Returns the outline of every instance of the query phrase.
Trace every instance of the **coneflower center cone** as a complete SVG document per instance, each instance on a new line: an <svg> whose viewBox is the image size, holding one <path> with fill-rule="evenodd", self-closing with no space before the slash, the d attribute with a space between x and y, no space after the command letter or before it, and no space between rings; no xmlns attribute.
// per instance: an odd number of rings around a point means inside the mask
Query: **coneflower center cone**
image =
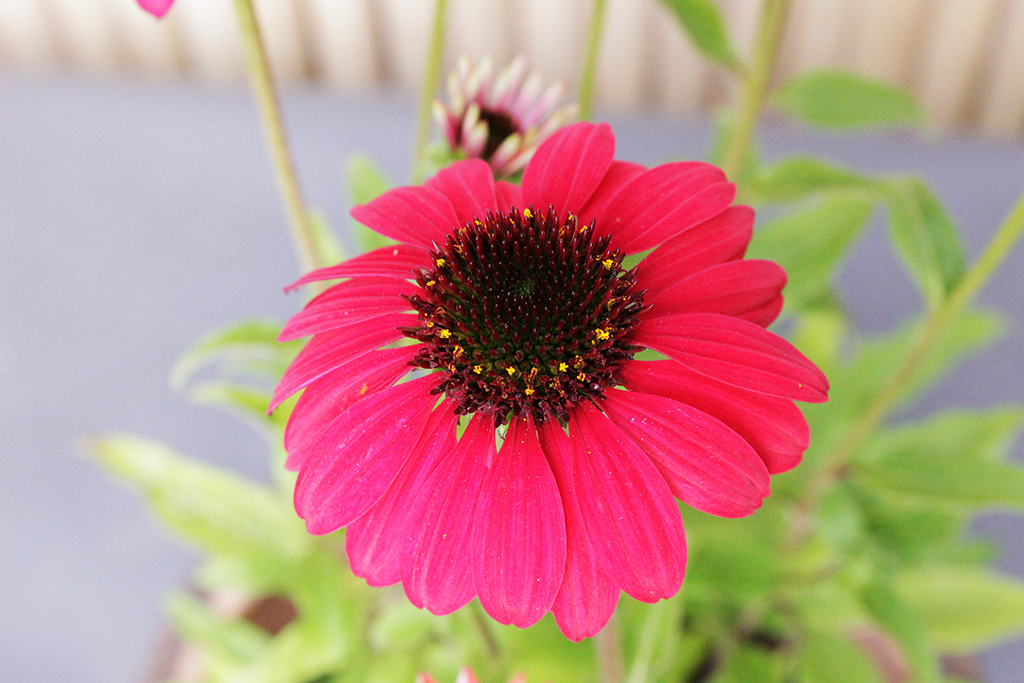
<svg viewBox="0 0 1024 683"><path fill-rule="evenodd" d="M622 268L622 252L610 248L608 237L595 237L594 224L580 226L572 213L561 219L552 208L544 216L531 207L521 211L513 207L507 212L490 213L453 231L442 248L430 252L433 266L416 276L423 293L407 297L418 314L418 325L401 331L424 344L411 364L447 374L435 390L456 401L459 415L482 411L493 414L496 426L508 422L511 416L531 415L538 425L553 416L567 422L570 408L601 396L606 389L621 383L618 371L641 347L631 344L630 334L643 307L643 292L635 289L635 273Z"/></svg>

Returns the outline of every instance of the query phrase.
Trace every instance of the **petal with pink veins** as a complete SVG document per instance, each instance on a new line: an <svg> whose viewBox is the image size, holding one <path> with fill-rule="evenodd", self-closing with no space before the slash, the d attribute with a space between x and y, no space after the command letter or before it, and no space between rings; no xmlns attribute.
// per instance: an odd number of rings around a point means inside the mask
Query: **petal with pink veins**
<svg viewBox="0 0 1024 683"><path fill-rule="evenodd" d="M484 475L473 523L472 556L477 592L484 610L498 622L525 628L535 623L549 611L561 585L566 563L566 534L565 517L554 476L542 450L532 418L513 417L501 449Z"/></svg>
<svg viewBox="0 0 1024 683"><path fill-rule="evenodd" d="M586 204L576 212L580 223L586 225L603 214L607 206L624 186L648 170L643 165L629 162L614 160L608 169L600 184Z"/></svg>
<svg viewBox="0 0 1024 683"><path fill-rule="evenodd" d="M426 183L427 187L441 192L452 204L460 226L477 218L483 219L487 213L496 210L494 181L490 165L479 159L470 159L456 162L441 170Z"/></svg>
<svg viewBox="0 0 1024 683"><path fill-rule="evenodd" d="M771 474L787 471L798 464L809 444L810 437L807 422L792 400L753 392L724 383L690 369L674 360L660 361L632 361L623 368L621 375L627 389L663 396L694 407L720 420L745 439L755 449Z"/></svg>
<svg viewBox="0 0 1024 683"><path fill-rule="evenodd" d="M289 341L388 314L412 310L411 304L401 297L414 295L422 291L419 287L405 280L390 278L368 276L346 281L331 287L310 301L305 308L290 319L278 337L278 341Z"/></svg>
<svg viewBox="0 0 1024 683"><path fill-rule="evenodd" d="M352 359L403 337L398 328L412 326L416 321L416 316L411 314L386 314L381 316L315 335L306 345L288 368L275 389L270 406L271 411L289 396Z"/></svg>
<svg viewBox="0 0 1024 683"><path fill-rule="evenodd" d="M439 615L451 613L467 604L475 594L472 566L473 548L471 541L472 524L483 477L488 464L493 462L496 454L494 423L492 416L476 412L455 448L440 458L424 484L421 498L423 507L422 531L403 583L406 594L414 605Z"/></svg>
<svg viewBox="0 0 1024 683"><path fill-rule="evenodd" d="M425 495L421 487L441 456L452 450L456 446L455 429L458 417L453 412L454 403L445 402L431 413L419 442L395 480L377 503L347 528L345 537L346 553L354 574L363 577L370 586L386 586L399 582L405 574L421 533L423 512L420 498Z"/></svg>
<svg viewBox="0 0 1024 683"><path fill-rule="evenodd" d="M682 520L674 498L666 482L649 458L635 442L594 406L584 403L571 413L569 427L574 442L573 465L573 480L577 487L577 499L592 548L603 570L626 592L638 600L652 602L674 595L680 587L685 570L686 548Z"/></svg>
<svg viewBox="0 0 1024 683"><path fill-rule="evenodd" d="M731 518L749 515L761 506L763 499L769 495L769 473L755 451L743 438L716 419L692 407L664 397L627 391L612 390L606 392L603 406L609 418L646 452L667 482L674 495L688 505L710 514Z"/></svg>
<svg viewBox="0 0 1024 683"><path fill-rule="evenodd" d="M827 401L828 381L817 367L784 339L750 322L717 314L695 313L646 319L633 331L633 339L638 343L658 351L699 372L735 386L770 395L810 402Z"/></svg>
<svg viewBox="0 0 1024 683"><path fill-rule="evenodd" d="M284 433L284 445L289 454L287 468L295 471L300 463L299 451L305 451L305 444L311 439L315 439L352 404L392 384L399 378L413 370L409 364L421 345L403 347L374 351L355 357L338 368L307 386L296 404Z"/></svg>
<svg viewBox="0 0 1024 683"><path fill-rule="evenodd" d="M716 216L680 233L656 248L637 266L637 288L648 291L648 296L654 296L681 280L718 264L742 259L753 233L754 211L747 206L731 206Z"/></svg>
<svg viewBox="0 0 1024 683"><path fill-rule="evenodd" d="M565 517L567 549L565 571L561 586L551 610L561 631L574 642L594 635L603 628L612 615L619 599L620 589L599 566L590 543L577 499L577 490L572 473L573 462L572 445L567 434L555 420L548 420L539 428L539 439L558 485Z"/></svg>
<svg viewBox="0 0 1024 683"><path fill-rule="evenodd" d="M429 254L425 248L403 244L396 244L377 249L353 258L337 265L312 271L287 287L284 291L291 291L311 282L347 278L359 276L377 276L404 279L414 279L416 271L429 269L431 265Z"/></svg>
<svg viewBox="0 0 1024 683"><path fill-rule="evenodd" d="M651 307L643 312L643 317L658 317L688 313L713 313L740 318L764 327L771 323L781 310L783 302L781 292L787 281L786 272L776 263L763 260L744 260L725 263L708 268L680 281L652 297L645 297L645 303Z"/></svg>
<svg viewBox="0 0 1024 683"><path fill-rule="evenodd" d="M451 201L441 191L425 186L406 186L393 189L364 205L359 205L350 210L353 218L382 235L409 244L429 249L435 244L443 244L447 235L461 224Z"/></svg>
<svg viewBox="0 0 1024 683"><path fill-rule="evenodd" d="M613 160L615 145L614 134L607 123L595 124L580 122L560 129L541 145L525 169L522 184L523 204L532 205L543 216L551 205L563 221L568 212L575 212L589 200L602 181Z"/></svg>
<svg viewBox="0 0 1024 683"><path fill-rule="evenodd" d="M596 234L612 236L612 246L628 253L637 253L651 249L680 233L724 211L730 204L735 195L735 186L726 180L724 173L714 166L700 162L676 162L655 167L639 175L623 186L596 219Z"/></svg>
<svg viewBox="0 0 1024 683"><path fill-rule="evenodd" d="M520 186L506 181L499 181L495 183L495 197L498 210L507 213L510 207L514 206L518 208L523 208L522 193Z"/></svg>
<svg viewBox="0 0 1024 683"><path fill-rule="evenodd" d="M346 419L336 421L325 431L300 468L294 495L295 511L305 520L308 531L313 534L326 534L350 524L378 501L396 477L418 441L437 398L429 392L438 380L434 377L427 376L385 389L355 404L345 412Z"/></svg>

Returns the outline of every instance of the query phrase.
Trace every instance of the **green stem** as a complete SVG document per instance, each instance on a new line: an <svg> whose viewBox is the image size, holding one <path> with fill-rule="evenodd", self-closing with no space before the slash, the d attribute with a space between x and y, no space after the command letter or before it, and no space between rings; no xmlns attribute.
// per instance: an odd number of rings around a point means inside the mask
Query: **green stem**
<svg viewBox="0 0 1024 683"><path fill-rule="evenodd" d="M606 0L594 0L593 8L588 30L588 36L578 90L579 116L581 120L589 120L592 115L597 60L602 34L606 5Z"/></svg>
<svg viewBox="0 0 1024 683"><path fill-rule="evenodd" d="M501 653L500 648L495 638L490 626L489 618L484 611L478 600L473 600L470 604L472 617L475 625L484 643L489 657L492 661L498 659Z"/></svg>
<svg viewBox="0 0 1024 683"><path fill-rule="evenodd" d="M867 411L826 461L807 487L801 508L807 512L814 506L831 483L835 481L854 454L888 414L916 375L932 347L945 329L969 304L1024 234L1024 192L1007 216L986 249L943 304L933 309L926 319L912 348L888 384L880 391Z"/></svg>
<svg viewBox="0 0 1024 683"><path fill-rule="evenodd" d="M649 607L641 631L635 654L626 683L647 683L658 637L664 634L667 626L663 617L667 609L667 602L663 600Z"/></svg>
<svg viewBox="0 0 1024 683"><path fill-rule="evenodd" d="M448 0L436 0L434 17L423 78L418 111L414 157L416 161L414 168L421 166L421 162L425 156L428 144L432 104L438 88L445 42L445 13Z"/></svg>
<svg viewBox="0 0 1024 683"><path fill-rule="evenodd" d="M234 0L243 38L251 84L261 118L264 134L274 165L278 187L289 223L292 239L301 268L304 272L328 265L320 261L307 210L297 180L270 68L261 37L258 23L251 0Z"/></svg>
<svg viewBox="0 0 1024 683"><path fill-rule="evenodd" d="M745 72L737 121L733 125L733 130L723 158L722 168L728 178L734 181L741 176L752 142L755 129L767 96L790 0L765 0L761 13L757 40L751 62Z"/></svg>
<svg viewBox="0 0 1024 683"><path fill-rule="evenodd" d="M618 625L618 614L614 612L602 630L597 633L594 639L600 676L599 679L600 683L622 683L624 666L620 631Z"/></svg>

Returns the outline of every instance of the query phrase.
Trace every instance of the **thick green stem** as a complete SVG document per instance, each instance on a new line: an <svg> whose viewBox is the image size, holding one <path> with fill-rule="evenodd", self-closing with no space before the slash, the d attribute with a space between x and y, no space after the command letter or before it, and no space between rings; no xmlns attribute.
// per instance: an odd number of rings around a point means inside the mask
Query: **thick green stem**
<svg viewBox="0 0 1024 683"><path fill-rule="evenodd" d="M931 312L921 328L916 341L899 368L890 381L875 398L870 407L825 462L808 486L801 507L806 511L811 509L865 441L889 413L917 374L935 343L949 324L965 309L1011 251L1024 233L1024 192L983 253L945 301Z"/></svg>
<svg viewBox="0 0 1024 683"><path fill-rule="evenodd" d="M258 23L251 0L234 0L242 33L251 85L260 115L264 133L275 170L278 187L289 223L292 239L301 268L304 272L328 265L320 262L309 217L296 176L271 72L261 37Z"/></svg>
<svg viewBox="0 0 1024 683"><path fill-rule="evenodd" d="M740 177L752 142L756 126L766 99L789 6L789 0L764 0L760 18L757 40L751 62L745 72L737 118L733 123L732 133L723 158L722 168L728 178L734 181Z"/></svg>
<svg viewBox="0 0 1024 683"><path fill-rule="evenodd" d="M597 61L603 29L604 18L606 7L606 0L594 0L589 26L587 43L585 49L578 91L579 116L581 120L589 120L592 115Z"/></svg>
<svg viewBox="0 0 1024 683"><path fill-rule="evenodd" d="M418 111L414 157L416 161L414 168L419 166L425 155L428 146L432 104L438 88L445 43L445 17L447 0L436 0L435 10L430 41L426 58Z"/></svg>
<svg viewBox="0 0 1024 683"><path fill-rule="evenodd" d="M600 683L623 683L624 668L621 637L618 625L618 614L613 613L607 624L596 635L594 639L600 676L599 679Z"/></svg>

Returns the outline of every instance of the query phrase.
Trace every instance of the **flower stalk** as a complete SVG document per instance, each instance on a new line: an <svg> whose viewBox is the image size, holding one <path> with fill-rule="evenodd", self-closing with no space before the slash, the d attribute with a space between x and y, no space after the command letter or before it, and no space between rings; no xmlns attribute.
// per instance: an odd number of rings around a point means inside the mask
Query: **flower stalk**
<svg viewBox="0 0 1024 683"><path fill-rule="evenodd" d="M266 54L252 0L234 0L245 47L246 59L252 88L259 112L265 137L274 167L278 186L289 224L292 239L301 269L306 272L326 266L319 257L308 212L297 179L270 67Z"/></svg>
<svg viewBox="0 0 1024 683"><path fill-rule="evenodd" d="M594 637L599 673L599 683L622 683L624 676L624 668L621 635L618 626L618 615L613 612L607 624Z"/></svg>
<svg viewBox="0 0 1024 683"><path fill-rule="evenodd" d="M594 0L593 8L588 30L588 36L580 78L578 94L578 101L580 109L579 115L581 120L590 120L592 113L594 94L597 59L602 35L606 4L606 0Z"/></svg>
<svg viewBox="0 0 1024 683"><path fill-rule="evenodd" d="M752 60L745 71L738 114L723 160L722 167L728 178L735 181L740 177L751 146L755 129L768 92L789 5L789 0L765 0L760 17L756 43Z"/></svg>
<svg viewBox="0 0 1024 683"><path fill-rule="evenodd" d="M443 56L445 43L445 16L447 4L447 0L436 0L435 8L430 40L424 71L417 118L414 157L417 162L413 168L419 168L427 150L431 120L432 103L440 81L441 64Z"/></svg>

